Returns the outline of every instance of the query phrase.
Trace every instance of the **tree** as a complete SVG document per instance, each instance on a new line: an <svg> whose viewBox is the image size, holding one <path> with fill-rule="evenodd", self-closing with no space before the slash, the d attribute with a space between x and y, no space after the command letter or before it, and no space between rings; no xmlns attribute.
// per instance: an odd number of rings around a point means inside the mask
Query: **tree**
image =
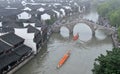
<svg viewBox="0 0 120 74"><path fill-rule="evenodd" d="M45 21L45 22L47 25L51 25L55 22L55 18L53 16L52 18Z"/></svg>
<svg viewBox="0 0 120 74"><path fill-rule="evenodd" d="M113 48L112 51L107 51L107 54L106 55L102 55L102 54L97 58L95 60L96 62L94 63L94 67L92 71L93 71L93 74L120 74L120 48ZM118 37L120 40L120 0L107 0L105 3L101 4L98 8L98 14L99 12L100 16L105 17L107 17L112 25L115 26L117 26L118 30Z"/></svg>
<svg viewBox="0 0 120 74"><path fill-rule="evenodd" d="M107 16L106 15L109 11L109 7L110 7L108 3L104 3L102 4L98 7L98 11L99 15L103 16Z"/></svg>
<svg viewBox="0 0 120 74"><path fill-rule="evenodd" d="M99 15L103 17L107 17L109 20L111 25L112 23L112 26L117 26L115 25L119 26L120 22L119 19L120 21L120 0L109 0L99 6L98 7L98 11Z"/></svg>
<svg viewBox="0 0 120 74"><path fill-rule="evenodd" d="M112 51L107 51L107 55L102 55L102 54L97 58L95 60L96 62L94 64L94 69L92 70L93 72L93 74L120 74L120 48L113 48Z"/></svg>
<svg viewBox="0 0 120 74"><path fill-rule="evenodd" d="M117 10L110 13L109 14L109 18L110 22L112 25L113 26L119 26L120 24L120 9Z"/></svg>

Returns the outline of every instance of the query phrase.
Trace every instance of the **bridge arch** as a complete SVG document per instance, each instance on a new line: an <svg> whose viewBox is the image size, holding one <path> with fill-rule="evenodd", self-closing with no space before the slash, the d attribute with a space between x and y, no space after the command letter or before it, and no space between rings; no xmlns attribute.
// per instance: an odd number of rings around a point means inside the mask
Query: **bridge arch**
<svg viewBox="0 0 120 74"><path fill-rule="evenodd" d="M84 23L89 26L92 32L92 35L95 36L95 31L98 29L106 30L107 31L106 34L111 35L113 32L114 34L114 29L107 27L102 26L95 23L91 21L85 19L79 18L77 19L76 19L73 21L69 21L65 23L61 23L58 25L53 25L52 28L53 32L60 32L60 28L63 26L67 27L72 35L73 33L73 29L76 24L80 23Z"/></svg>
<svg viewBox="0 0 120 74"><path fill-rule="evenodd" d="M86 30L92 33L92 30L91 29L87 24L83 23L77 23L75 26L74 24L73 31L78 31L76 32L80 31L78 32Z"/></svg>
<svg viewBox="0 0 120 74"><path fill-rule="evenodd" d="M70 32L68 28L64 26L63 25L60 29L60 34L64 37L69 37L70 33L68 32Z"/></svg>
<svg viewBox="0 0 120 74"><path fill-rule="evenodd" d="M95 31L97 27L92 24L88 22L82 21L75 22L77 21L73 22L63 25L66 26L68 28L71 34L73 33L73 30L76 24L82 23L87 25L87 27L88 25L90 29L91 29L93 37L95 35Z"/></svg>

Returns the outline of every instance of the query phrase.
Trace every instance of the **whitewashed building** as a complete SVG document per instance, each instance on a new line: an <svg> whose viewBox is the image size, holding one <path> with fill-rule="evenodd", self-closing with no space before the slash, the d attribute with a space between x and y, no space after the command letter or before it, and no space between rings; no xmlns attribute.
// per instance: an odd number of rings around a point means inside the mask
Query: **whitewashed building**
<svg viewBox="0 0 120 74"><path fill-rule="evenodd" d="M64 9L62 7L60 10L62 13L61 17L65 16L66 14Z"/></svg>
<svg viewBox="0 0 120 74"><path fill-rule="evenodd" d="M15 29L15 34L25 39L25 40L24 44L32 48L32 50L34 53L35 55L37 52L36 43L33 41L34 37L34 33L27 33L27 28L18 28L20 29L16 28Z"/></svg>
<svg viewBox="0 0 120 74"><path fill-rule="evenodd" d="M26 7L22 10L27 11L32 11L32 9L28 7Z"/></svg>
<svg viewBox="0 0 120 74"><path fill-rule="evenodd" d="M29 25L33 26L34 27L35 27L35 23L23 23L24 27L28 26Z"/></svg>
<svg viewBox="0 0 120 74"><path fill-rule="evenodd" d="M51 10L57 14L57 18L61 17L60 16L60 12L59 12L55 10Z"/></svg>
<svg viewBox="0 0 120 74"><path fill-rule="evenodd" d="M51 15L50 15L46 13L45 13L41 15L41 20L47 20L51 19Z"/></svg>
<svg viewBox="0 0 120 74"><path fill-rule="evenodd" d="M26 6L27 2L26 4L26 1L22 1L21 4L24 6Z"/></svg>
<svg viewBox="0 0 120 74"><path fill-rule="evenodd" d="M45 10L45 9L41 7L42 8L37 9L37 11L44 12Z"/></svg>
<svg viewBox="0 0 120 74"><path fill-rule="evenodd" d="M18 19L30 19L32 15L24 11L24 12L21 13L17 15L18 17Z"/></svg>
<svg viewBox="0 0 120 74"><path fill-rule="evenodd" d="M0 22L0 27L2 27L2 22Z"/></svg>
<svg viewBox="0 0 120 74"><path fill-rule="evenodd" d="M62 6L66 9L68 9L72 10L70 6Z"/></svg>

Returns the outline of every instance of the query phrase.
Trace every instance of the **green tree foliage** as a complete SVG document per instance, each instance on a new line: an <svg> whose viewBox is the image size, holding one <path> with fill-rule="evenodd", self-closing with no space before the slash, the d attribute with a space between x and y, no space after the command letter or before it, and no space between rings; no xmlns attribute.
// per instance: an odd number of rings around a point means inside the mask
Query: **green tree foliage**
<svg viewBox="0 0 120 74"><path fill-rule="evenodd" d="M115 11L113 11L110 13L109 14L109 18L110 22L112 25L113 26L119 26L120 24L120 9L119 9Z"/></svg>
<svg viewBox="0 0 120 74"><path fill-rule="evenodd" d="M110 23L114 26L119 25L120 23L119 19L120 21L120 0L107 0L106 2L98 6L98 13L101 15L99 16L106 17L110 20Z"/></svg>
<svg viewBox="0 0 120 74"><path fill-rule="evenodd" d="M106 15L109 11L109 7L110 7L108 3L105 3L101 4L98 8L98 13L102 16L106 16Z"/></svg>
<svg viewBox="0 0 120 74"><path fill-rule="evenodd" d="M50 19L45 21L45 22L47 25L51 25L55 22L55 18L53 17Z"/></svg>
<svg viewBox="0 0 120 74"><path fill-rule="evenodd" d="M102 55L101 53L101 57L100 55L97 59L95 59L96 62L94 64L94 69L92 70L93 72L93 74L120 74L120 48L113 48L113 50L111 51L107 51L107 55Z"/></svg>
<svg viewBox="0 0 120 74"><path fill-rule="evenodd" d="M112 51L107 51L107 54L106 55L102 55L102 54L96 59L95 60L96 62L94 64L93 74L120 74L120 48L113 48ZM98 13L101 15L99 16L106 17L110 20L110 22L112 25L117 27L118 29L118 36L120 41L120 0L107 0L105 3L101 4L98 8Z"/></svg>

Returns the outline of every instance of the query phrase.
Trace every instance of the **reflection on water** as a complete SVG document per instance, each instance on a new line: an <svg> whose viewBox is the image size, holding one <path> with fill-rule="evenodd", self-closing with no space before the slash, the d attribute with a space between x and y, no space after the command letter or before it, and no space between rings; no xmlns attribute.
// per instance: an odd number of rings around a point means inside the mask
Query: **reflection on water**
<svg viewBox="0 0 120 74"><path fill-rule="evenodd" d="M64 37L69 37L69 30L65 27L61 27L60 32L60 34Z"/></svg>
<svg viewBox="0 0 120 74"><path fill-rule="evenodd" d="M83 23L80 23L76 25L73 30L73 35L76 35L74 34L79 33L79 39L83 41L87 41L91 39L92 37L92 32L89 26Z"/></svg>
<svg viewBox="0 0 120 74"><path fill-rule="evenodd" d="M97 39L102 40L106 38L106 36L104 32L100 30L96 30L95 33L96 38L99 38Z"/></svg>
<svg viewBox="0 0 120 74"><path fill-rule="evenodd" d="M112 42L110 37L108 37L102 32L98 30L97 32L96 30L96 34L93 38L90 29L86 24L80 23L74 27L74 31L73 34L78 33L79 33L80 36L78 40L77 41L73 41L72 38L73 35L68 35L69 33L67 29L65 31L65 27L64 29L61 29L61 35L59 34L53 34L50 39L46 48L43 48L43 49L45 53L43 55L42 53L42 58L40 53L33 59L22 68L14 74L92 74L91 68L92 69L93 67L94 59L100 55L101 54L106 54L106 50L111 50L112 48ZM61 58L68 50L72 50L71 53L71 55L64 65L59 69L56 68L56 67L58 63ZM90 15L86 15L85 17L88 18L89 16L95 20L96 19L95 16L96 15L94 12L94 15L91 12ZM68 37L70 38L65 38ZM92 14L92 17L91 15Z"/></svg>
<svg viewBox="0 0 120 74"><path fill-rule="evenodd" d="M100 55L101 54L106 54L106 50L110 50L112 49L112 45L111 38L107 37L102 31L96 31L96 36L92 36L92 33L90 28L86 24L80 23L78 24L76 24L75 28L74 26L73 34L79 33L80 36L78 40L77 41L73 41L72 39L73 35L68 35L69 33L68 28L67 30L64 26L61 30L62 37L60 34L53 34L50 39L47 46L45 46L47 47L42 49L44 53L45 54L40 53L33 59L31 61L18 71L14 74L75 74L92 74L91 68L92 69L93 67L94 59ZM56 67L58 63L61 58L68 50L73 50L71 51L71 55L70 57L63 66L59 69L56 68ZM67 37L69 38L64 38Z"/></svg>
<svg viewBox="0 0 120 74"><path fill-rule="evenodd" d="M15 73L16 74L75 74L73 73L78 74L92 74L91 70L93 67L94 59L99 55L102 53L103 53L104 55L106 50L110 50L112 49L112 45L111 40L110 38L106 38L103 40L99 40L95 37L92 37L91 40L87 41L82 44L77 41L73 41L72 39L72 35L69 39L66 39L62 37L58 34L53 34L51 37L49 42L47 48L42 48L47 51L44 52L47 52L48 50L48 53L42 55L44 56L40 57L41 55L39 54L27 64L25 66ZM71 51L71 55L70 57L66 62L60 69L56 69L56 67L58 63L61 58L68 50L73 50Z"/></svg>

